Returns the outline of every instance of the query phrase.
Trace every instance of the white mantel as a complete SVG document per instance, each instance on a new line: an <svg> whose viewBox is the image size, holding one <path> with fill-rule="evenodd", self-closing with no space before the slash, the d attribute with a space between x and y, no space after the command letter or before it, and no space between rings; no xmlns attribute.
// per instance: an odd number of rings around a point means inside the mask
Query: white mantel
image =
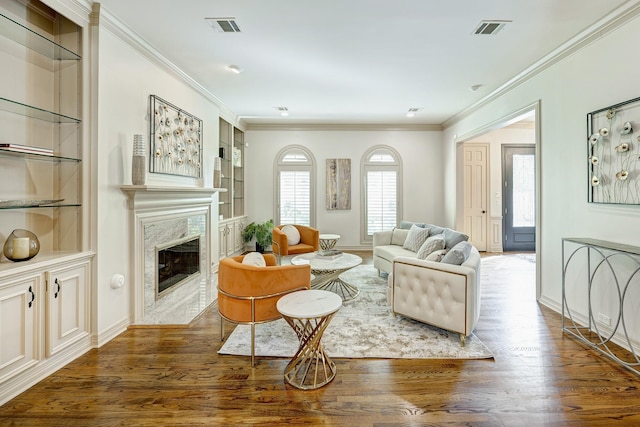
<svg viewBox="0 0 640 427"><path fill-rule="evenodd" d="M211 188L157 186L139 185L122 185L121 190L128 195L128 207L130 211L129 229L131 258L130 276L134 278L132 289L132 324L184 323L188 323L204 309L215 297L215 284L211 273L212 255L212 248L216 244L217 234L212 232L212 221L214 194L225 189ZM155 285L154 267L149 265L154 253L152 246L160 244L162 239L176 239L174 223L187 219L196 219L203 225L198 232L204 237L201 260L201 278L188 285L184 285L172 295L163 297L164 303L159 297L151 309L149 304L154 304L149 288L151 282Z"/></svg>

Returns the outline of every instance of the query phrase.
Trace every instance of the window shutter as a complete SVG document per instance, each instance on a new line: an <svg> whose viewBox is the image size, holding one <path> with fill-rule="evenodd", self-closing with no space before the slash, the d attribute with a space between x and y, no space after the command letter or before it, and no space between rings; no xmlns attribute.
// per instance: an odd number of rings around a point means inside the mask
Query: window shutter
<svg viewBox="0 0 640 427"><path fill-rule="evenodd" d="M367 234L371 236L375 232L392 229L397 225L397 171L367 171Z"/></svg>
<svg viewBox="0 0 640 427"><path fill-rule="evenodd" d="M281 171L279 183L280 197L279 204L280 224L297 224L310 226L311 193L310 182L310 172L306 171Z"/></svg>

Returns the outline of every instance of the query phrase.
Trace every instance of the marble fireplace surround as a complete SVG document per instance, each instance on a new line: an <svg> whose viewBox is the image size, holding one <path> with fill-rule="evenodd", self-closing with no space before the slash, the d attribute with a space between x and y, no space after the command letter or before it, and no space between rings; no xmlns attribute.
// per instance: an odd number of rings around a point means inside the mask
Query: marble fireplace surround
<svg viewBox="0 0 640 427"><path fill-rule="evenodd" d="M211 231L211 227L213 194L220 190L211 188L173 187L166 187L139 185L129 185L120 187L128 196L131 264L130 269L132 300L132 325L188 324L197 316L216 298L217 276L211 274L212 256L210 236L215 235ZM200 273L194 275L156 300L156 247L184 238L200 236Z"/></svg>

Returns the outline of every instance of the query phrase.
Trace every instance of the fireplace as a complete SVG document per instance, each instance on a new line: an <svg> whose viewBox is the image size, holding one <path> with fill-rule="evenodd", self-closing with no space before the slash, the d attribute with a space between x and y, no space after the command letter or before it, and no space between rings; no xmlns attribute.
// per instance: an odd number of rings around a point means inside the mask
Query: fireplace
<svg viewBox="0 0 640 427"><path fill-rule="evenodd" d="M129 197L130 221L132 289L132 325L188 324L207 308L217 297L217 275L213 274L211 237L215 238L217 233L211 234L211 225L213 194L218 190L207 188L136 186L120 187Z"/></svg>
<svg viewBox="0 0 640 427"><path fill-rule="evenodd" d="M199 273L200 257L200 238L197 236L178 240L156 247L156 267L157 271L156 278L156 300L160 298L188 281L192 275Z"/></svg>

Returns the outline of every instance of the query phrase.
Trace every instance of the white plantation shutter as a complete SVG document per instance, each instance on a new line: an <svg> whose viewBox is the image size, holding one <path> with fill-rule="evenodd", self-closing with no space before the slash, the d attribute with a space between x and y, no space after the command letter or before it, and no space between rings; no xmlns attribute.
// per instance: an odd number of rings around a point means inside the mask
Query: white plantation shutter
<svg viewBox="0 0 640 427"><path fill-rule="evenodd" d="M392 229L397 225L397 171L368 171L366 180L367 186L367 234L371 236L375 232Z"/></svg>
<svg viewBox="0 0 640 427"><path fill-rule="evenodd" d="M279 224L297 224L310 226L311 191L310 180L310 171L286 171L284 170L280 172L279 186L280 188L279 213Z"/></svg>
<svg viewBox="0 0 640 427"><path fill-rule="evenodd" d="M397 226L399 220L402 216L402 183L401 179L402 165L399 153L390 147L381 145L371 148L363 155L361 177L363 184L361 218L361 243L370 243L375 232L390 230Z"/></svg>
<svg viewBox="0 0 640 427"><path fill-rule="evenodd" d="M285 148L278 153L275 164L277 171L275 184L277 205L275 211L276 225L295 224L310 226L315 226L315 185L314 181L315 171L315 161L311 152L305 146L293 145Z"/></svg>

